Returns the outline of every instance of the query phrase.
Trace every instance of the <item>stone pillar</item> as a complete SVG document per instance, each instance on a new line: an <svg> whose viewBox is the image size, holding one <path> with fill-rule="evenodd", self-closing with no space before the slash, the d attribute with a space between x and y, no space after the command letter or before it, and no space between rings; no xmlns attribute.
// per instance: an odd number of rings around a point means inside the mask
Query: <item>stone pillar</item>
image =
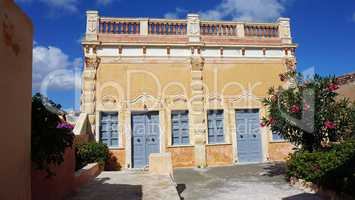
<svg viewBox="0 0 355 200"><path fill-rule="evenodd" d="M245 36L245 30L244 25L246 24L242 23L238 23L237 26L237 36L241 38L244 38Z"/></svg>
<svg viewBox="0 0 355 200"><path fill-rule="evenodd" d="M85 40L88 41L97 41L98 37L99 27L99 15L98 11L87 11L86 13L87 17L86 30Z"/></svg>
<svg viewBox="0 0 355 200"><path fill-rule="evenodd" d="M188 14L187 19L187 33L189 40L190 43L200 43L200 22L199 15L197 14Z"/></svg>
<svg viewBox="0 0 355 200"><path fill-rule="evenodd" d="M277 23L278 21L279 27L279 37L281 38L282 42L282 43L291 44L292 44L291 32L290 27L290 19L288 18L278 18Z"/></svg>
<svg viewBox="0 0 355 200"><path fill-rule="evenodd" d="M148 19L142 19L144 20L140 20L140 35L144 35L147 36L148 34Z"/></svg>
<svg viewBox="0 0 355 200"><path fill-rule="evenodd" d="M95 113L96 101L96 73L98 66L100 62L100 58L99 58L95 55L96 56L86 57L85 60L85 67L83 73L82 89L81 106L81 112L84 112L88 114L88 118L92 129L92 131L95 135L95 127L96 129L95 123L96 119L95 121L96 116Z"/></svg>
<svg viewBox="0 0 355 200"><path fill-rule="evenodd" d="M203 77L203 73L204 59L201 57L191 57L191 66L192 80L191 84L192 90L191 109L191 120L192 124L191 125L195 143L195 160L196 166L202 168L206 167L206 151L205 147L206 143L206 119L204 97Z"/></svg>

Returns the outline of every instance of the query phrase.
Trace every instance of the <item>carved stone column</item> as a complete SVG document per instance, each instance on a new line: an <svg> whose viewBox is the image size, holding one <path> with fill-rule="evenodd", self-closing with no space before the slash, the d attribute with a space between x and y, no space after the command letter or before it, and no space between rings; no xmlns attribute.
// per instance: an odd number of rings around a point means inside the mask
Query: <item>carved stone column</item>
<svg viewBox="0 0 355 200"><path fill-rule="evenodd" d="M191 66L192 80L191 84L192 90L191 109L191 120L192 124L191 125L193 133L195 145L195 160L196 166L201 167L206 167L206 151L205 147L206 143L206 120L205 105L203 79L203 73L204 59L201 57L191 57Z"/></svg>
<svg viewBox="0 0 355 200"><path fill-rule="evenodd" d="M96 73L98 66L100 62L100 58L96 56L92 56L90 57L86 57L85 60L85 67L83 73L82 87L81 106L81 112L84 112L88 114L89 121L91 125L92 131L95 135L95 122L96 114L95 116L96 98Z"/></svg>

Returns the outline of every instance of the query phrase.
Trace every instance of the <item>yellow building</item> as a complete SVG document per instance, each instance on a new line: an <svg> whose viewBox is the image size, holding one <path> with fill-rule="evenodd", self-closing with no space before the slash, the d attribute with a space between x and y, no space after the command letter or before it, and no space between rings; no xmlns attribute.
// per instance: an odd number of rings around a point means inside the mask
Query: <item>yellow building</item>
<svg viewBox="0 0 355 200"><path fill-rule="evenodd" d="M292 42L289 18L280 18L274 23L256 23L229 21L213 21L200 19L198 14L188 14L187 19L116 18L98 16L98 11L87 11L87 24L85 37L82 42L85 56L82 90L81 111L87 114L94 134L97 140L106 143L117 159L118 164L124 168L141 168L147 166L149 154L159 152L171 152L174 167L200 167L244 163L263 162L283 159L291 149L291 145L279 138L268 129L260 126L260 119L265 111L261 102L269 87L284 84L279 80L278 75L294 67L296 45Z"/></svg>

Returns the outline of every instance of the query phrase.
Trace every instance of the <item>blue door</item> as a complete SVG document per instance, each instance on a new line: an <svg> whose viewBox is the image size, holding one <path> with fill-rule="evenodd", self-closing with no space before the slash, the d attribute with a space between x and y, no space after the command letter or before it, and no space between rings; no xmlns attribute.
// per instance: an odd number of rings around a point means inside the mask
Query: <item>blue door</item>
<svg viewBox="0 0 355 200"><path fill-rule="evenodd" d="M150 153L156 153L160 152L159 137L160 133L159 128L159 112L146 112L144 113L133 113L132 116L132 167L137 168L142 168L148 165L149 157Z"/></svg>
<svg viewBox="0 0 355 200"><path fill-rule="evenodd" d="M236 149L238 157L238 163L255 163L262 162L261 134L260 130L259 109L243 109L236 111L236 121L237 149Z"/></svg>

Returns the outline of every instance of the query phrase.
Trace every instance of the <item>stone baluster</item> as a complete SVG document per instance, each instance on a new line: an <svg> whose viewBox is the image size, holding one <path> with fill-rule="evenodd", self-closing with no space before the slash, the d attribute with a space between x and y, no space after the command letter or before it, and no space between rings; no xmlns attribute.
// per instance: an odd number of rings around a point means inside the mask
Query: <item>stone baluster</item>
<svg viewBox="0 0 355 200"><path fill-rule="evenodd" d="M103 33L104 27L104 23L100 21L99 24L99 31L97 32L102 33Z"/></svg>
<svg viewBox="0 0 355 200"><path fill-rule="evenodd" d="M177 34L181 35L181 23L177 23Z"/></svg>

